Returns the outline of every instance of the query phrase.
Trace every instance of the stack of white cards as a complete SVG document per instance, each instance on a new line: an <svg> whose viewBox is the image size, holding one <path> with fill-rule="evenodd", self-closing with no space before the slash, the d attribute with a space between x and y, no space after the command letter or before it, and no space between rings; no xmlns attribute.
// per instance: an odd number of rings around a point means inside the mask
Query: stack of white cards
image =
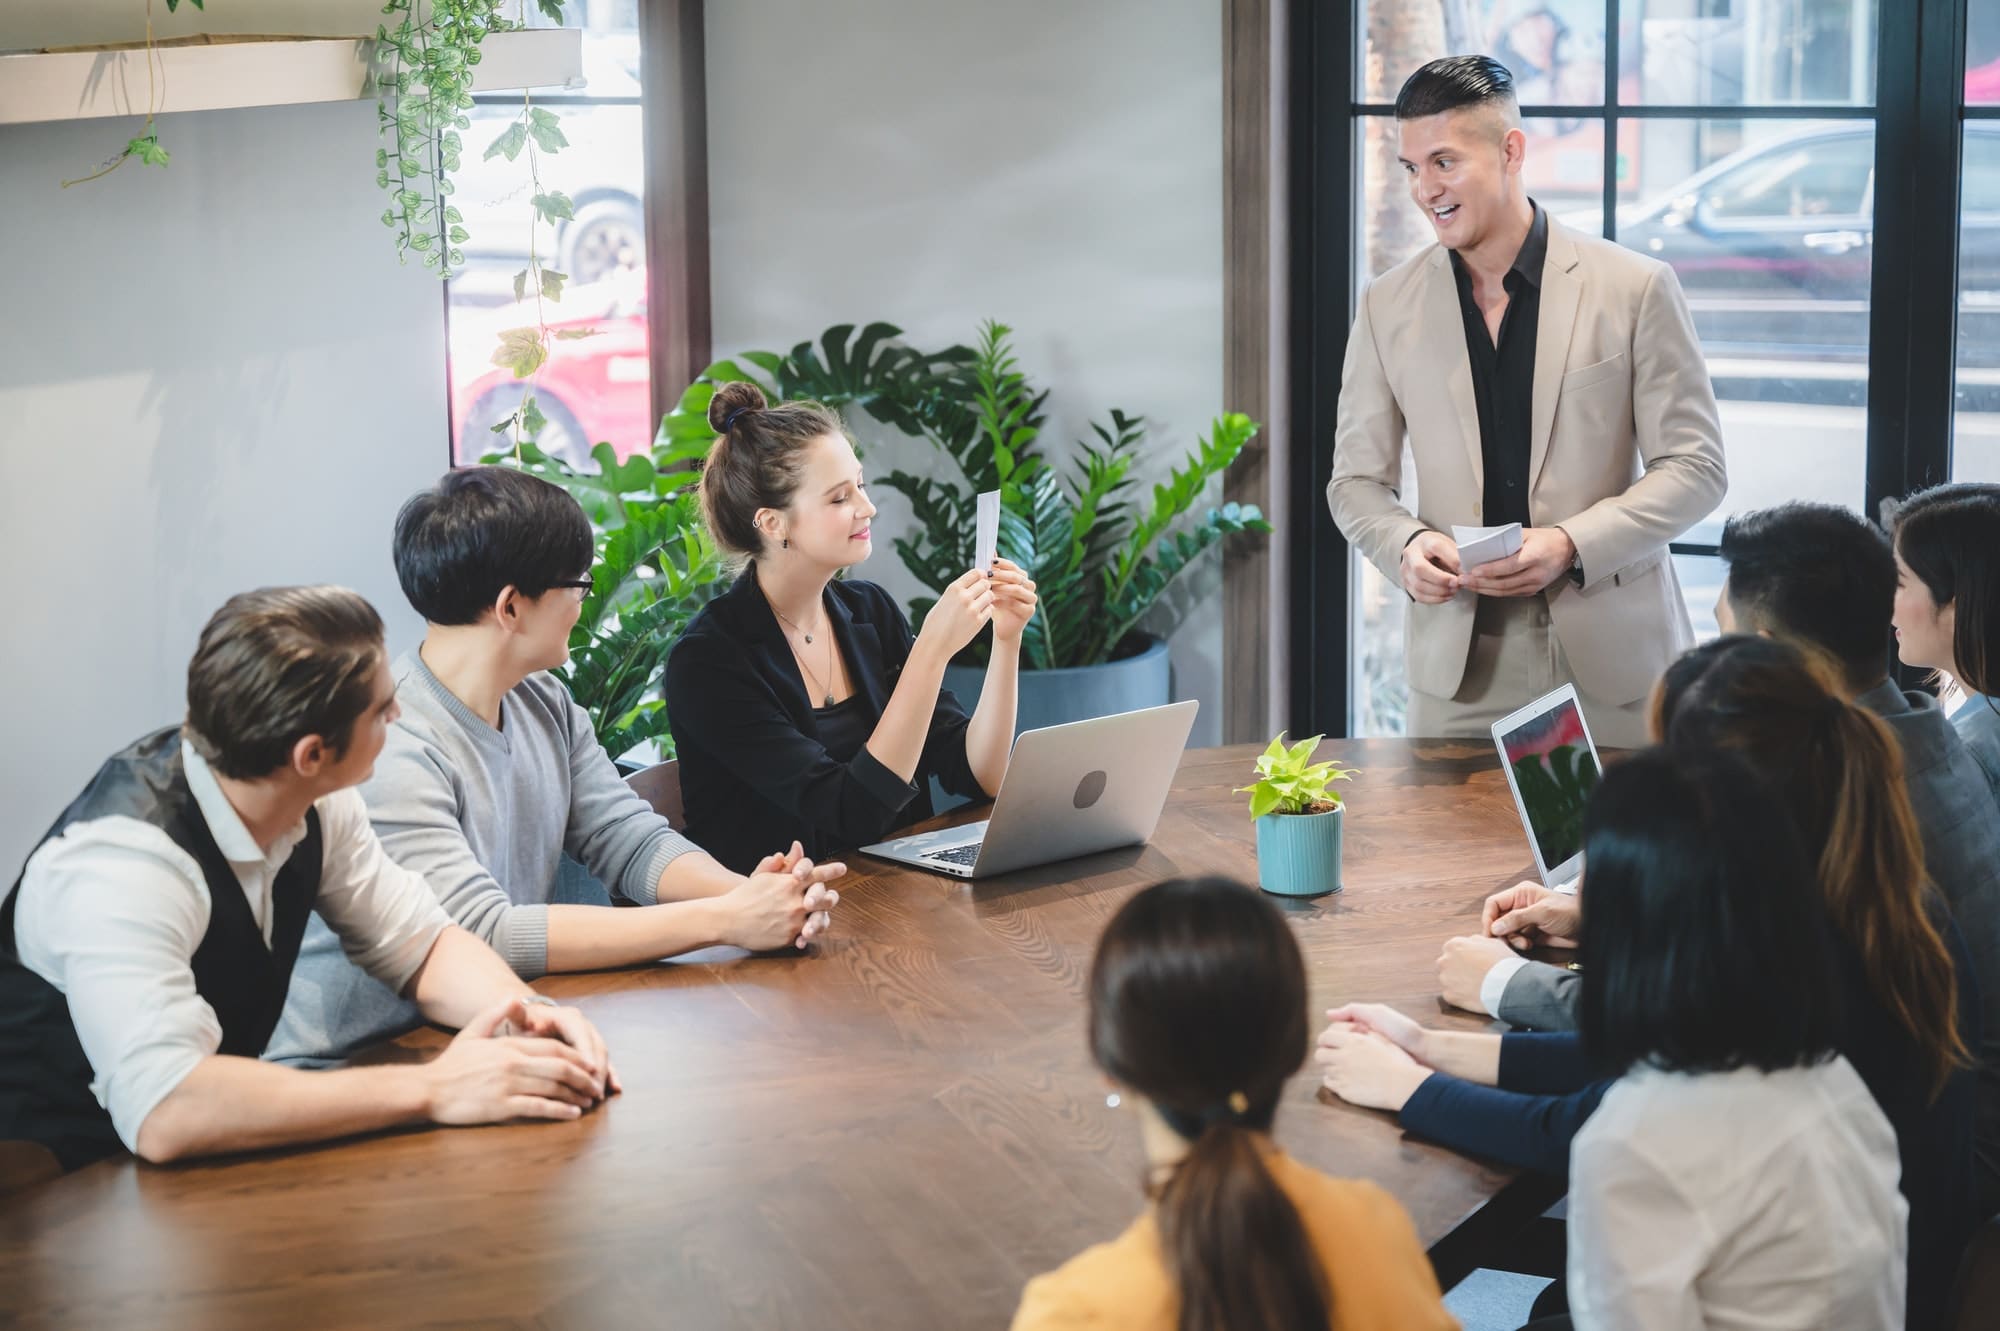
<svg viewBox="0 0 2000 1331"><path fill-rule="evenodd" d="M1466 570L1507 557L1517 552L1523 544L1523 529L1521 523L1516 522L1496 527L1473 527L1453 525L1452 536L1458 547L1461 571Z"/></svg>
<svg viewBox="0 0 2000 1331"><path fill-rule="evenodd" d="M990 574L996 559L1001 497L999 490L980 493L976 501L975 567L981 574Z"/></svg>

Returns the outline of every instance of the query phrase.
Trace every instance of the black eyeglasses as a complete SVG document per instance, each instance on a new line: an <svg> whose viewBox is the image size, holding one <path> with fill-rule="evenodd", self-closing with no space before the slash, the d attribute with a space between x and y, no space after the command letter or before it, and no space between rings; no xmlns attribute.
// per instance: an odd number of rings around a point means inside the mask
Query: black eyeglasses
<svg viewBox="0 0 2000 1331"><path fill-rule="evenodd" d="M563 580L556 580L549 585L554 588L563 588L576 589L588 593L594 589L594 579L586 578Z"/></svg>

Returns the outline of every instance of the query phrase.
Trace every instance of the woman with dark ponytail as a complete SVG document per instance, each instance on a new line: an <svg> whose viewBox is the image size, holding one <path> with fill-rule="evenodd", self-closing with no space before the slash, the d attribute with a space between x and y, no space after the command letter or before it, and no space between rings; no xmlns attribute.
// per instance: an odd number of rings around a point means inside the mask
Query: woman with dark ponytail
<svg viewBox="0 0 2000 1331"><path fill-rule="evenodd" d="M1272 1122L1287 1081L1304 1061L1310 1038L1303 961L1283 917L1252 890L1223 878L1167 881L1138 893L1114 916L1100 941L1089 981L1089 1039L1092 1058L1118 1088L1114 1098L1137 1116L1149 1163L1151 1210L1115 1241L1088 1250L1055 1272L1030 1281L1014 1323L1015 1331L1076 1327L1145 1331L1426 1331L1457 1326L1444 1310L1431 1266L1401 1206L1373 1184L1327 1177L1291 1160L1270 1140Z"/></svg>
<svg viewBox="0 0 2000 1331"><path fill-rule="evenodd" d="M1983 771L1996 800L2000 802L2000 484L1959 483L1935 486L1889 506L1899 580L1893 618L1899 658L1908 665L1935 670L1954 685L1946 700L1952 722Z"/></svg>
<svg viewBox="0 0 2000 1331"><path fill-rule="evenodd" d="M719 432L702 470L699 498L716 545L746 565L732 587L694 616L669 659L664 689L680 767L689 834L713 857L742 873L771 848L798 841L811 859L878 840L893 829L931 816L930 779L950 793L981 801L997 795L1009 761L1014 731L1021 640L1037 604L1035 585L1018 566L999 558L989 572L970 569L945 588L915 633L891 596L875 583L837 576L869 557L873 514L862 467L837 415L815 402L767 403L756 385L732 381L715 390L708 421ZM991 623L991 652L979 700L970 717L943 684L944 668Z"/></svg>

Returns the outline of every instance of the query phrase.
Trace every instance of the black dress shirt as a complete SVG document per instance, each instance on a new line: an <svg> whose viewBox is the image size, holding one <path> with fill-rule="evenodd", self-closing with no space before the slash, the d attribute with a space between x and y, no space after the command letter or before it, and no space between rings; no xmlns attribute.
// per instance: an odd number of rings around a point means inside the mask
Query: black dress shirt
<svg viewBox="0 0 2000 1331"><path fill-rule="evenodd" d="M871 755L864 742L878 723L915 640L908 622L887 591L864 581L833 581L823 597L827 617L856 691L846 711L816 709L786 639L756 581L753 568L693 617L667 662L664 692L677 753L689 837L731 870L747 872L762 858L799 840L813 860L881 839L894 829L932 816L928 780L934 775L946 791L978 801L989 799L969 767L964 745L969 716L947 689L939 693L914 780L907 783Z"/></svg>
<svg viewBox="0 0 2000 1331"><path fill-rule="evenodd" d="M1489 334L1484 314L1475 301L1471 273L1455 251L1450 255L1460 301L1476 402L1484 473L1480 523L1491 527L1517 521L1525 528L1531 524L1528 499L1533 395L1540 289L1547 246L1548 223L1545 212L1534 203L1532 226L1502 284L1510 297L1496 339Z"/></svg>

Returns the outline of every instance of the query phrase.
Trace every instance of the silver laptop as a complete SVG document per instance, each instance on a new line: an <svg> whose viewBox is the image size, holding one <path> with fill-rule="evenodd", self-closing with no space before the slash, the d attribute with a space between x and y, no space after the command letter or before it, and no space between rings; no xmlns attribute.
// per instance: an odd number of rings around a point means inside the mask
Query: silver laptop
<svg viewBox="0 0 2000 1331"><path fill-rule="evenodd" d="M1558 892L1575 892L1583 869L1582 833L1584 809L1601 773L1601 766L1573 685L1564 685L1493 724L1491 730L1543 884Z"/></svg>
<svg viewBox="0 0 2000 1331"><path fill-rule="evenodd" d="M1015 740L1005 781L988 820L861 847L865 854L971 880L1146 841L1155 829L1190 734L1198 703L1189 701L1024 732Z"/></svg>

